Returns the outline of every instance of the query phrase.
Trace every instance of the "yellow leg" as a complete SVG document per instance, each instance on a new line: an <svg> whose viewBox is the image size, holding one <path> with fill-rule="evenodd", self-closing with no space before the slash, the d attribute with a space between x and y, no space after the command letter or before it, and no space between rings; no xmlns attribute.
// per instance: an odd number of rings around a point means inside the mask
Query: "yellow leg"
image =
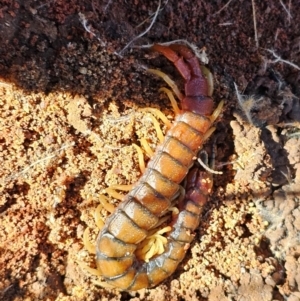
<svg viewBox="0 0 300 301"><path fill-rule="evenodd" d="M121 194L116 191L117 190L126 191L130 191L133 187L133 185L112 185L105 189L105 191L106 193L115 198L121 201L124 199L124 195ZM107 201L109 199L105 197Z"/></svg>
<svg viewBox="0 0 300 301"><path fill-rule="evenodd" d="M109 201L108 197L105 196L101 194L100 196L99 194L99 199L101 204L107 211L111 213L114 212L115 208L115 206L114 205L109 203Z"/></svg>
<svg viewBox="0 0 300 301"><path fill-rule="evenodd" d="M148 69L147 71L160 77L166 82L173 91L180 101L181 100L184 98L184 97L182 93L179 90L175 82L166 74L159 70L153 69Z"/></svg>
<svg viewBox="0 0 300 301"><path fill-rule="evenodd" d="M99 229L102 229L104 225L104 220L101 214L102 207L103 208L104 208L102 204L99 204L96 209L94 213L94 217L95 221L96 224Z"/></svg>
<svg viewBox="0 0 300 301"><path fill-rule="evenodd" d="M167 127L171 127L171 123L170 122L162 112L156 109L152 108L144 108L146 109L141 109L141 111L148 111L156 115L165 123ZM149 114L149 118L150 117L152 121L157 134L158 138L161 144L164 140L164 135L160 127L160 125L156 118L151 114ZM151 148L149 144L146 140L145 138L141 138L141 144L145 151L148 157L150 158L154 155L154 151ZM140 165L141 167L141 163L140 161ZM138 160L141 161L141 159Z"/></svg>
<svg viewBox="0 0 300 301"><path fill-rule="evenodd" d="M82 262L81 261L77 261L78 265L84 270L88 272L92 275L97 276L101 276L101 274L99 270L97 269L92 268L88 266Z"/></svg>
<svg viewBox="0 0 300 301"><path fill-rule="evenodd" d="M148 108L142 108L138 110L140 111L144 111L149 112L156 116L157 117L165 124L167 128L169 128L173 125L172 124L163 113L159 110L155 108L150 108L150 107Z"/></svg>
<svg viewBox="0 0 300 301"><path fill-rule="evenodd" d="M205 142L211 135L212 135L216 128L215 127L211 127L204 135L203 138Z"/></svg>
<svg viewBox="0 0 300 301"><path fill-rule="evenodd" d="M160 142L161 143L162 143L164 139L164 135L161 130L160 125L156 118L151 114L149 114L149 116L153 124L157 134L158 138Z"/></svg>
<svg viewBox="0 0 300 301"><path fill-rule="evenodd" d="M206 78L207 79L208 87L208 96L212 96L214 88L214 85L213 78L212 74L209 69L202 65L200 67L203 74Z"/></svg>
<svg viewBox="0 0 300 301"><path fill-rule="evenodd" d="M126 185L117 184L109 186L109 188L116 190L126 191L130 191L133 187L133 185Z"/></svg>
<svg viewBox="0 0 300 301"><path fill-rule="evenodd" d="M137 253L135 253L138 259L143 260L147 262L153 257L156 255L158 255L163 253L165 248L164 247L167 242L167 238L162 235L172 230L172 226L167 226L157 231L158 230L152 230L148 237L140 243L136 252Z"/></svg>
<svg viewBox="0 0 300 301"><path fill-rule="evenodd" d="M83 235L83 240L84 246L87 251L92 254L96 254L96 249L95 245L90 242L89 237L89 228L87 227L84 232Z"/></svg>
<svg viewBox="0 0 300 301"><path fill-rule="evenodd" d="M146 153L149 158L151 158L154 154L154 153L149 144L146 140L145 138L141 138L141 144Z"/></svg>
<svg viewBox="0 0 300 301"><path fill-rule="evenodd" d="M146 172L145 171L145 163L143 153L141 147L137 146L139 145L134 144L133 145L136 150L138 154L138 156L139 166L142 173Z"/></svg>
<svg viewBox="0 0 300 301"><path fill-rule="evenodd" d="M173 91L176 96L177 96L179 100L181 100L185 97L184 96L179 90L175 82L166 74L159 70L153 69L148 69L147 71L156 75L162 78L169 86ZM208 83L208 96L212 96L214 88L213 76L209 69L202 65L200 67L203 74L206 78ZM174 112L177 114L176 109L174 109ZM171 100L171 99L168 93L167 93L170 99ZM172 101L171 102L173 107L174 108Z"/></svg>
<svg viewBox="0 0 300 301"><path fill-rule="evenodd" d="M177 103L171 90L168 89L163 87L164 88L160 88L159 91L162 91L166 93L170 101L175 114L176 115L180 113L180 110Z"/></svg>
<svg viewBox="0 0 300 301"><path fill-rule="evenodd" d="M224 101L222 100L218 105L216 109L214 111L210 117L211 122L213 123L217 118L220 114L222 110L224 105Z"/></svg>

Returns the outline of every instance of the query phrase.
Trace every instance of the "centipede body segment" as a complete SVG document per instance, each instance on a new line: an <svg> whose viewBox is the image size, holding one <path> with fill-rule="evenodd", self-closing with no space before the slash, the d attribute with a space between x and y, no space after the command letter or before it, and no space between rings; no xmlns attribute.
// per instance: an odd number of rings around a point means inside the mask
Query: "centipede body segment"
<svg viewBox="0 0 300 301"><path fill-rule="evenodd" d="M195 158L205 139L209 134L216 114L213 114L213 101L210 96L208 83L206 78L203 74L198 60L191 50L181 45L164 46L155 44L152 49L159 52L172 61L185 80L185 96L180 96L181 109L177 115L172 127L168 130L163 142L158 146L153 156L148 163L144 173L116 210L106 221L98 236L96 244L96 260L97 268L105 280L113 286L125 290L137 290L143 288L155 286L172 274L184 257L194 236L194 231L199 224L203 206L208 201L208 196L212 188L212 179L208 172L200 172L193 169L189 172L194 163ZM166 238L167 242L163 253L151 258L148 262L139 260L135 253L139 244L147 237L150 231L156 228L162 218L174 204L180 195L180 184L188 174L185 199L179 203L179 213L172 222L172 229Z"/></svg>

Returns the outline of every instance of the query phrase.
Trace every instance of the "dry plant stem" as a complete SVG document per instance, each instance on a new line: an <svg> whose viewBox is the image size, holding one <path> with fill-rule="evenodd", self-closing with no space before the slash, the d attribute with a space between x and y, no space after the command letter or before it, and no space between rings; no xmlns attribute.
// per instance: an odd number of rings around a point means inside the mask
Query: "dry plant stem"
<svg viewBox="0 0 300 301"><path fill-rule="evenodd" d="M274 52L274 50L268 49L266 49L267 51L273 55L276 59L273 61L270 62L273 63L282 62L291 66L298 70L300 70L300 67L297 65L289 61L283 59Z"/></svg>
<svg viewBox="0 0 300 301"><path fill-rule="evenodd" d="M253 124L253 121L251 115L251 109L255 106L255 102L253 97L249 97L249 98L245 100L241 94L239 93L238 88L235 82L234 84L236 92L236 97L237 95L238 102L241 108L244 112L250 124Z"/></svg>
<svg viewBox="0 0 300 301"><path fill-rule="evenodd" d="M85 30L93 36L100 42L101 46L106 46L106 43L97 36L91 29L89 25L87 25L88 22L84 14L80 12L77 14L79 15L79 19Z"/></svg>
<svg viewBox="0 0 300 301"><path fill-rule="evenodd" d="M150 15L152 16L150 16L143 21L138 25L135 27L137 28L141 26L146 22L151 19L155 16L156 12L152 14ZM167 0L164 4L164 6L160 8L160 11L162 11L165 7L167 4L169 0Z"/></svg>
<svg viewBox="0 0 300 301"><path fill-rule="evenodd" d="M214 14L215 15L219 14L219 13L225 9L232 1L233 0L229 0L221 9Z"/></svg>
<svg viewBox="0 0 300 301"><path fill-rule="evenodd" d="M253 15L253 19L254 29L255 37L256 47L259 47L258 38L257 32L257 28L256 17L255 4L254 0L252 0L252 5Z"/></svg>
<svg viewBox="0 0 300 301"><path fill-rule="evenodd" d="M120 56L122 56L123 52L135 41L146 34L152 27L156 20L159 12L160 10L161 4L161 0L159 0L157 9L153 18L152 21L147 29L143 32L131 40L121 51L117 53Z"/></svg>
<svg viewBox="0 0 300 301"><path fill-rule="evenodd" d="M23 170L8 177L4 180L5 182L7 181L16 179L23 174L24 174L29 170L36 165L37 165L43 162L44 161L54 158L59 152L63 150L74 146L75 144L75 142L72 142L72 143L65 145L64 145L60 148L48 156L40 159L32 163L23 169Z"/></svg>
<svg viewBox="0 0 300 301"><path fill-rule="evenodd" d="M286 12L288 16L288 22L290 26L291 18L290 8L291 6L291 1L289 1L289 10L282 1L283 0L280 0L280 3Z"/></svg>
<svg viewBox="0 0 300 301"><path fill-rule="evenodd" d="M289 9L288 9L290 13L291 11L291 0L289 0ZM290 17L291 19L291 14L289 15ZM289 20L289 25L290 23L290 18Z"/></svg>
<svg viewBox="0 0 300 301"><path fill-rule="evenodd" d="M109 0L104 9L104 12L106 12L112 1L113 0Z"/></svg>
<svg viewBox="0 0 300 301"><path fill-rule="evenodd" d="M227 22L218 24L220 26L229 26L233 24L232 22Z"/></svg>
<svg viewBox="0 0 300 301"><path fill-rule="evenodd" d="M37 7L34 8L37 10L44 7L49 5L53 2L55 1L53 0L50 1L40 5Z"/></svg>
<svg viewBox="0 0 300 301"><path fill-rule="evenodd" d="M221 171L217 171L212 169L205 164L201 159L202 158L198 158L197 160L200 165L207 171L213 174L223 174L223 172Z"/></svg>

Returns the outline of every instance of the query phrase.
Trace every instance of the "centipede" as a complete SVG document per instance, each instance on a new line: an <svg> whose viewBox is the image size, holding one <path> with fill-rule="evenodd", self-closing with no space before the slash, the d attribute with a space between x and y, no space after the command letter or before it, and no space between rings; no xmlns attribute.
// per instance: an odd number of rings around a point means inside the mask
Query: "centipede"
<svg viewBox="0 0 300 301"><path fill-rule="evenodd" d="M174 105L175 119L161 142L150 159L141 177L132 187L115 210L106 220L97 237L96 244L96 264L98 274L111 286L122 290L133 291L145 288L155 287L171 275L176 269L185 256L195 235L195 230L199 225L203 209L209 198L213 184L212 176L210 172L193 167L197 155L207 138L211 136L214 130L213 124L222 110L223 101L214 109L214 103L212 98L213 86L211 72L201 64L193 51L185 45L175 44L167 46L154 43L151 50L160 53L172 62L184 80L184 93L181 93L177 86L169 76L158 70L150 69L150 72L160 77L170 86L171 90L164 89L173 105L174 103L174 93L179 100L180 108ZM145 260L139 254L146 241L159 227L174 206L178 207L178 212L172 215L163 246L160 251ZM185 190L181 185L184 179L186 183Z"/></svg>

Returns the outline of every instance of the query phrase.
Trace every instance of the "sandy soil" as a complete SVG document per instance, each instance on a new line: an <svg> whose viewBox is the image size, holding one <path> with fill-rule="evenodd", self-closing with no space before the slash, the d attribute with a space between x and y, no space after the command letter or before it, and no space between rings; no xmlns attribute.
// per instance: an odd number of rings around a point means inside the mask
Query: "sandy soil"
<svg viewBox="0 0 300 301"><path fill-rule="evenodd" d="M164 1L151 30L123 50L126 45L149 26L158 5L158 1L120 0L98 1L60 0L44 1L0 0L0 255L0 300L262 300L300 300L300 125L300 34L298 1L265 1L255 5L257 29L255 38L252 1L231 1L224 7L227 1ZM93 215L99 201L98 196L111 184L133 184L140 176L137 153L132 143L140 144L140 139L145 137L154 149L159 142L148 112L139 109L149 107L159 108L171 120L175 117L168 100L158 90L165 83L144 71L147 67L158 68L170 75L182 89L183 82L174 67L162 56L136 46L169 41L177 39L185 39L201 48L205 47L215 84L214 98L216 103L225 99L225 108L216 125L216 130L207 147L215 143L217 150L217 166L224 174L214 176L215 187L193 244L185 259L172 276L156 288L132 293L102 288L95 283L99 280L80 267L78 261L94 267L94 257L85 250L82 239L85 228L90 227L90 240L94 241L98 231ZM111 203L117 205L117 201L112 198ZM235 82L240 92L235 91Z"/></svg>

